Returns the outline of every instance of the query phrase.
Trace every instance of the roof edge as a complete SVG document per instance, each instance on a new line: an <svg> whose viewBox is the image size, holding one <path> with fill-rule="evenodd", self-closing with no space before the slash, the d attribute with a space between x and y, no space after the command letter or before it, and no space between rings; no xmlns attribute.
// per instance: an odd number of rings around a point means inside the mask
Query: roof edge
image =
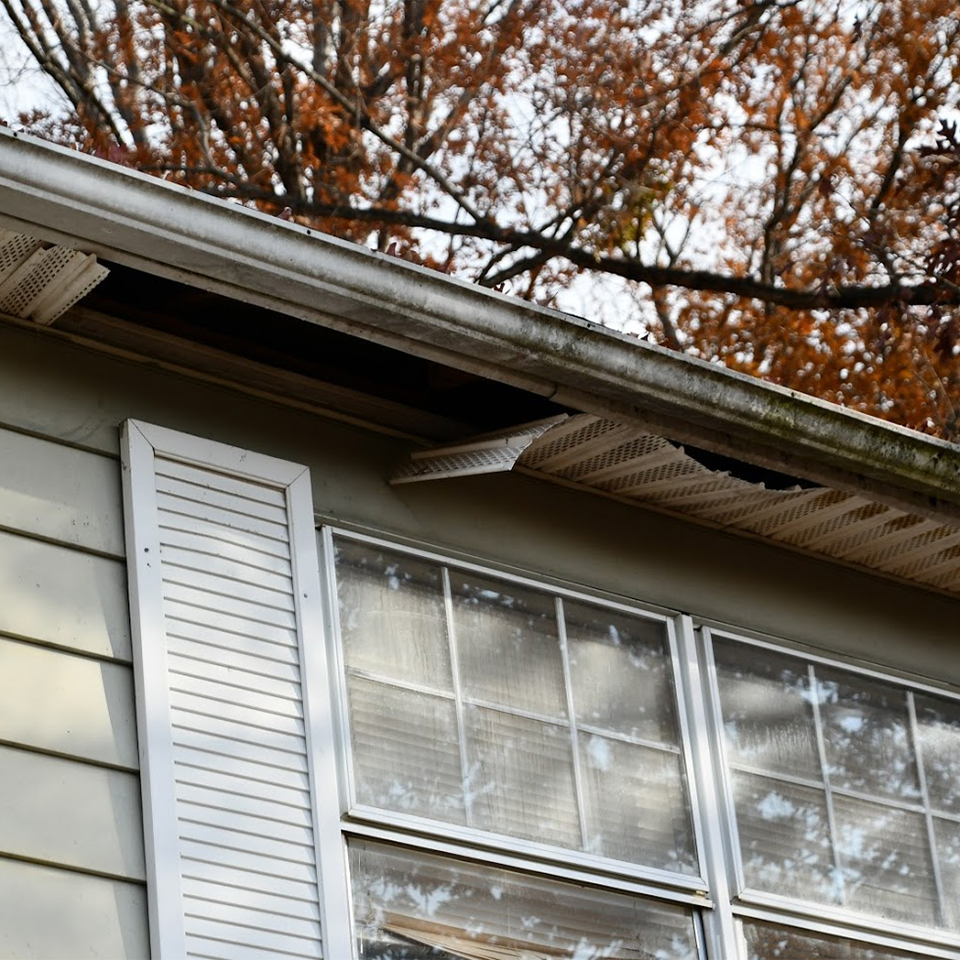
<svg viewBox="0 0 960 960"><path fill-rule="evenodd" d="M590 413L663 430L672 437L817 480L875 494L925 511L945 502L960 507L960 447L709 363L629 338L580 319L520 301L317 232L4 128L0 128L0 219L18 229L110 259L273 309L517 385Z"/></svg>

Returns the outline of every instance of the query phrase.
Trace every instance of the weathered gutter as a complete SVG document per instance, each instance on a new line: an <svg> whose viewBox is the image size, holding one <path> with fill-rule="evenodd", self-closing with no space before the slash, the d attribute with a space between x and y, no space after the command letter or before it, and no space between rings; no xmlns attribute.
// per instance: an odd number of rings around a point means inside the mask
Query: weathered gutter
<svg viewBox="0 0 960 960"><path fill-rule="evenodd" d="M513 384L581 410L661 432L670 437L871 496L925 514L938 509L960 519L960 447L608 331L593 324L522 302L291 224L0 127L0 221L8 227L94 253L100 257L179 280Z"/></svg>

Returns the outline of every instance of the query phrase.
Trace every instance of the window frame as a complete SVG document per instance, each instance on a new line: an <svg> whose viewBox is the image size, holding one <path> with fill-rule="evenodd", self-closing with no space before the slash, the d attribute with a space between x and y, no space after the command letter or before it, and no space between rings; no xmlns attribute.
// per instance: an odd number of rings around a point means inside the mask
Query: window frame
<svg viewBox="0 0 960 960"><path fill-rule="evenodd" d="M344 842L352 836L383 841L570 882L634 894L693 909L698 940L703 940L702 911L714 907L705 873L705 833L699 814L699 782L690 751L683 746L693 742L690 725L690 699L679 665L684 660L676 617L658 608L609 597L484 563L343 526L326 523L317 525L325 593L325 615L328 661L331 665L335 750L338 759L341 830ZM691 825L699 875L685 875L531 841L403 813L386 811L357 802L347 704L346 673L340 627L333 539L340 538L481 576L494 578L558 597L663 624L671 663L680 752L690 807Z"/></svg>
<svg viewBox="0 0 960 960"><path fill-rule="evenodd" d="M804 645L706 622L697 623L698 650L704 670L703 695L706 701L710 762L718 799L715 829L720 833L724 849L730 909L739 930L743 919L796 927L801 930L841 937L865 944L902 950L924 956L954 959L960 957L960 933L883 918L879 929L877 917L840 906L814 903L749 887L743 870L732 780L724 742L722 710L713 641L718 638L798 658L809 664L840 670L893 686L900 690L932 695L960 704L960 693L888 671L817 652ZM960 825L960 816L943 818ZM745 939L740 932L741 949L745 949ZM896 810L902 805L891 804Z"/></svg>

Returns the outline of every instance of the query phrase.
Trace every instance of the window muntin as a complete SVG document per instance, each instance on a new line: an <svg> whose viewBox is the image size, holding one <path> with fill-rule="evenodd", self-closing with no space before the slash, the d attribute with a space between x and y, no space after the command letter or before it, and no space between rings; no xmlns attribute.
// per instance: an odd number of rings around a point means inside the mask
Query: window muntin
<svg viewBox="0 0 960 960"><path fill-rule="evenodd" d="M475 832L485 843L511 838L580 854L692 878L698 876L691 806L683 756L668 623L662 618L635 614L471 570L425 560L372 543L339 536L335 540L336 572L355 803L369 810L420 817Z"/></svg>
<svg viewBox="0 0 960 960"><path fill-rule="evenodd" d="M614 960L695 960L700 956L694 914L689 908L575 885L353 838L349 842L358 960L412 960L430 957L456 957L465 960L485 960L517 958L586 958Z"/></svg>
<svg viewBox="0 0 960 960"><path fill-rule="evenodd" d="M726 769L732 793L745 895L752 891L821 904L894 922L958 932L957 904L959 815L951 811L959 788L955 748L960 748L960 717L957 702L856 672L715 634L712 646L718 686Z"/></svg>

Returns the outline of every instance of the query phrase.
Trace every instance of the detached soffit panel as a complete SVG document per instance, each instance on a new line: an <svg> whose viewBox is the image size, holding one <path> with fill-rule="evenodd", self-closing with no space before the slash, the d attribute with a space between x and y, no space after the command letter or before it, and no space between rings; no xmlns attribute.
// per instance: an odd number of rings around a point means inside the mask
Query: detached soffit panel
<svg viewBox="0 0 960 960"><path fill-rule="evenodd" d="M46 244L30 236L0 229L0 312L46 325L52 324L67 310L98 285L108 274L109 270L97 262L97 258L60 245Z"/></svg>
<svg viewBox="0 0 960 960"><path fill-rule="evenodd" d="M707 467L682 447L662 437L612 420L583 414L523 425L453 446L417 451L396 469L390 481L396 484L517 469L550 481L566 483L629 502L696 519L713 526L777 542L825 558L851 564L960 596L960 525L948 519L925 517L843 490L799 482L782 489Z"/></svg>

